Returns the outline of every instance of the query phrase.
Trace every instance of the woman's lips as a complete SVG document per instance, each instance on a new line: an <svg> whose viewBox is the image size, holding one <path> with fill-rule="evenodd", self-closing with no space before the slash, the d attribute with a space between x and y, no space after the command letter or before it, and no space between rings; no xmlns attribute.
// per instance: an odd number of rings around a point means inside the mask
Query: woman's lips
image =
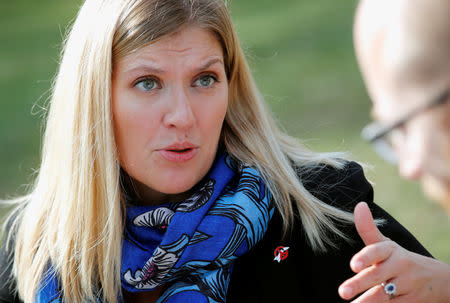
<svg viewBox="0 0 450 303"><path fill-rule="evenodd" d="M177 163L189 161L191 159L195 156L198 150L198 148L194 146L190 145L177 145L175 146L170 146L165 148L158 151L161 156L165 159L172 162L179 162Z"/></svg>

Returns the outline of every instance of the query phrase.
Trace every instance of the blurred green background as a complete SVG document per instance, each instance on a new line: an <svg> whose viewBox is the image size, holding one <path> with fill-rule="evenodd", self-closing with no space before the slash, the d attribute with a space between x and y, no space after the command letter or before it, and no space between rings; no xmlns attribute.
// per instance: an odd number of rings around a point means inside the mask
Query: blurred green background
<svg viewBox="0 0 450 303"><path fill-rule="evenodd" d="M231 4L232 15L242 43L251 65L258 84L278 121L289 133L303 139L306 145L317 151L350 151L352 159L371 165L371 169L366 169L367 177L373 182L376 202L386 209L414 234L434 256L450 263L450 221L438 206L424 197L418 184L403 181L398 177L396 168L382 162L365 142L360 139L360 130L369 120L370 103L363 86L353 53L351 33L353 14L357 1L306 0L234 0ZM0 119L0 198L17 196L25 191L39 163L43 108L49 95L49 91L59 58L60 44L67 25L75 16L81 0L17 0L13 1L0 1L0 89L1 96Z"/></svg>

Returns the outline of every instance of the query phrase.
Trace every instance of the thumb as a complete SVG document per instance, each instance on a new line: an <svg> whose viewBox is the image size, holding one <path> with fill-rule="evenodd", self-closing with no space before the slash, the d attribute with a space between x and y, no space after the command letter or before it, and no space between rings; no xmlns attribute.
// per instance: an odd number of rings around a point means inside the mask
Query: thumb
<svg viewBox="0 0 450 303"><path fill-rule="evenodd" d="M358 233L366 245L368 245L383 241L387 240L386 239L376 226L374 221L370 210L366 202L361 202L356 205L354 212L355 225Z"/></svg>

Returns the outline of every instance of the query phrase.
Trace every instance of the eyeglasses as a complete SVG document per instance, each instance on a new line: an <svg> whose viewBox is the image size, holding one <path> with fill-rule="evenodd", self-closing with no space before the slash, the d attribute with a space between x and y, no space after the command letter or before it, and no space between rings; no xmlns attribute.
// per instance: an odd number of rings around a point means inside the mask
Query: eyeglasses
<svg viewBox="0 0 450 303"><path fill-rule="evenodd" d="M431 101L413 110L397 121L387 126L381 124L377 122L371 123L364 127L361 133L361 137L366 141L370 143L376 152L386 161L392 164L397 164L397 157L393 145L394 142L400 142L404 135L399 129L412 119L421 113L447 102L450 97L450 89L447 90Z"/></svg>

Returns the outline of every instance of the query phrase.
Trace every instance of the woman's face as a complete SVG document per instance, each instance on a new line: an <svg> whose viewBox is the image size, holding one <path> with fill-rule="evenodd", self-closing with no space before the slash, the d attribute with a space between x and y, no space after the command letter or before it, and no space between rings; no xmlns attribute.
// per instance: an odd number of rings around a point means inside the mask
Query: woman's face
<svg viewBox="0 0 450 303"><path fill-rule="evenodd" d="M207 30L193 26L187 26L173 34L164 37L115 62L112 81L112 101L115 135L121 166L130 175L143 202L152 204L173 201L180 198L172 195L184 194L205 176L212 164L217 150L219 139L228 104L228 85L225 71L222 47L215 36Z"/></svg>

